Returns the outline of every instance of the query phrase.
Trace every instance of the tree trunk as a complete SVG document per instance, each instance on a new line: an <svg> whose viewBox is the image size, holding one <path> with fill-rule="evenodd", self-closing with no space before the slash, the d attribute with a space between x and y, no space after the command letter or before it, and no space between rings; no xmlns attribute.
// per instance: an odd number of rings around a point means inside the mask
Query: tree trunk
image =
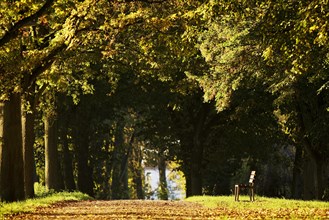
<svg viewBox="0 0 329 220"><path fill-rule="evenodd" d="M302 174L303 166L302 168L303 160L303 150L301 146L297 144L296 148L294 164L293 171L292 190L292 198L295 199L302 199L303 187L303 181Z"/></svg>
<svg viewBox="0 0 329 220"><path fill-rule="evenodd" d="M326 179L328 179L328 177L326 174L326 160L322 158L318 157L317 161L316 159L317 175L317 198L318 200L322 200L324 198L325 194L326 183Z"/></svg>
<svg viewBox="0 0 329 220"><path fill-rule="evenodd" d="M192 196L201 195L202 195L202 175L200 169L195 164L195 168L192 168L191 177L191 192Z"/></svg>
<svg viewBox="0 0 329 220"><path fill-rule="evenodd" d="M48 189L52 189L56 191L64 190L62 174L60 170L60 165L59 161L57 145L58 145L57 126L57 121L48 117L45 117L44 121L45 131L45 138L44 136L45 142L45 178L46 186Z"/></svg>
<svg viewBox="0 0 329 220"><path fill-rule="evenodd" d="M310 157L310 155L306 155L308 156L304 159L303 178L304 185L303 190L303 199L306 200L312 200L316 198L317 191L316 188L316 163L313 158Z"/></svg>
<svg viewBox="0 0 329 220"><path fill-rule="evenodd" d="M314 129L316 122L324 116L323 112L327 113L326 108L321 102L322 102L317 94L312 90L305 90L300 89L297 98L298 102L297 109L299 119L298 124L300 128L300 138L303 142L303 146L305 151L304 174L304 199L321 199L325 192L325 183L326 179L324 167L326 166L327 156L325 152L327 141L328 140L324 137L318 140L310 135ZM327 132L326 130L322 131L321 130L318 132Z"/></svg>
<svg viewBox="0 0 329 220"><path fill-rule="evenodd" d="M201 104L201 105L200 109L196 115L195 120L196 122L194 126L194 131L193 140L191 160L191 192L193 196L196 195L202 195L202 189L203 185L202 180L203 176L202 175L203 151L204 151L203 147L204 147L202 142L203 134L203 130L208 109L208 105L206 104Z"/></svg>
<svg viewBox="0 0 329 220"><path fill-rule="evenodd" d="M88 132L82 131L80 131L78 136L76 137L77 141L76 149L77 155L78 174L77 183L78 188L81 192L86 193L91 196L94 196L93 185L93 181L92 168L90 163L89 152L89 139ZM78 129L84 129L86 128L82 127Z"/></svg>
<svg viewBox="0 0 329 220"><path fill-rule="evenodd" d="M137 195L137 199L144 199L145 197L143 187L143 173L141 168L140 167L137 171L134 182L135 182L136 191Z"/></svg>
<svg viewBox="0 0 329 220"><path fill-rule="evenodd" d="M69 126L71 121L72 121L70 117L72 113L70 106L70 102L69 102L67 97L59 94L58 99L58 109L57 107L58 114L58 118L59 124L58 122L59 129L60 143L62 147L62 152L63 156L62 158L63 178L65 189L69 191L73 191L76 190L76 186L74 178L73 169L73 157L72 153L69 148L69 144L68 135L72 135L69 131Z"/></svg>
<svg viewBox="0 0 329 220"><path fill-rule="evenodd" d="M128 175L126 163L127 163L126 158L124 158L128 155L121 155L121 157L117 158L113 162L112 180L111 189L112 199L127 199L129 198L128 189Z"/></svg>
<svg viewBox="0 0 329 220"><path fill-rule="evenodd" d="M111 177L112 165L111 157L110 157L108 153L111 152L110 147L110 143L106 142L105 147L106 156L100 168L99 166L98 169L100 171L95 171L97 172L100 179L101 179L102 185L102 195L101 195L103 199L109 199L111 198L110 187L110 183L109 181Z"/></svg>
<svg viewBox="0 0 329 220"><path fill-rule="evenodd" d="M191 154L191 148L190 148L187 140L181 139L181 146L183 153L182 161L183 159L182 167L181 167L185 177L185 186L186 196L187 198L193 196L192 193L191 184L191 166L192 168L191 162L191 158L190 160Z"/></svg>
<svg viewBox="0 0 329 220"><path fill-rule="evenodd" d="M128 192L127 184L128 180L128 169L127 171L128 156L129 156L124 145L124 127L123 123L119 122L116 130L114 147L112 160L113 164L112 169L112 175L111 194L111 198L114 199L126 199L129 197Z"/></svg>
<svg viewBox="0 0 329 220"><path fill-rule="evenodd" d="M131 144L132 149L133 148L130 168L132 172L133 177L133 181L134 187L136 191L136 198L139 199L143 199L145 198L143 186L143 176L142 157L142 152L141 148L138 144L138 142L134 142L132 143Z"/></svg>
<svg viewBox="0 0 329 220"><path fill-rule="evenodd" d="M21 109L21 95L17 93L10 94L9 100L4 102L1 108L3 109L2 126L2 139L0 165L0 180L1 200L8 202L16 201L25 199L24 184L24 168L23 149L22 132Z"/></svg>
<svg viewBox="0 0 329 220"><path fill-rule="evenodd" d="M120 162L118 150L116 149L114 149L114 151L112 161L113 161L112 172L111 191L111 199L121 199L122 189L120 181L120 172L121 174L120 167ZM115 148L119 147L117 146L115 146Z"/></svg>
<svg viewBox="0 0 329 220"><path fill-rule="evenodd" d="M310 142L305 138L303 143L304 143L305 148L306 152L305 154L306 156L304 160L304 197L302 197L306 200L311 200L315 199L318 200L322 199L323 196L325 192L325 186L326 178L325 172L326 162L326 158L313 149L316 149L316 147L312 146Z"/></svg>
<svg viewBox="0 0 329 220"><path fill-rule="evenodd" d="M122 183L123 189L122 199L128 199L130 198L129 193L128 175L128 165L129 153L129 149L128 151L124 156L122 160L121 166L121 170L120 181Z"/></svg>
<svg viewBox="0 0 329 220"><path fill-rule="evenodd" d="M194 141L192 154L191 173L191 192L192 196L201 195L202 195L202 166L203 154L203 150L202 146L199 141L199 139L198 137L194 137Z"/></svg>
<svg viewBox="0 0 329 220"><path fill-rule="evenodd" d="M164 200L168 200L168 190L166 176L166 163L165 159L163 155L159 155L158 165L159 173L159 187L160 199Z"/></svg>
<svg viewBox="0 0 329 220"><path fill-rule="evenodd" d="M35 114L34 101L34 97L32 96L25 96L25 101L28 101L32 109L30 110L33 112L27 112L23 108L22 119L22 124L23 144L24 166L24 173L25 189L25 193L27 198L32 198L35 196L34 187L35 164L34 153L35 131L34 133Z"/></svg>
<svg viewBox="0 0 329 220"><path fill-rule="evenodd" d="M60 137L62 146L63 156L62 166L63 168L63 177L65 189L69 191L74 191L76 188L73 172L73 165L72 154L69 149L68 132L68 118L64 111L62 109L63 114L59 114L60 126Z"/></svg>
<svg viewBox="0 0 329 220"><path fill-rule="evenodd" d="M192 192L191 181L191 177L190 172L184 172L185 179L186 183L185 182L186 187L185 185L186 189L186 196L187 198L193 196Z"/></svg>
<svg viewBox="0 0 329 220"><path fill-rule="evenodd" d="M181 139L181 144L183 152L184 157L182 158L184 162L183 161L183 165L182 170L183 170L186 182L186 197L189 197L197 195L202 195L202 182L201 178L202 178L201 172L202 166L202 161L203 157L202 153L198 153L198 150L200 150L200 148L198 149L194 146L193 141L195 141L195 138L191 139L188 139L184 138L186 139ZM196 134L191 134L192 137Z"/></svg>
<svg viewBox="0 0 329 220"><path fill-rule="evenodd" d="M63 173L65 189L69 191L73 191L76 189L73 172L73 166L72 155L68 147L67 130L66 128L65 130L66 132L62 134L62 138L63 154Z"/></svg>

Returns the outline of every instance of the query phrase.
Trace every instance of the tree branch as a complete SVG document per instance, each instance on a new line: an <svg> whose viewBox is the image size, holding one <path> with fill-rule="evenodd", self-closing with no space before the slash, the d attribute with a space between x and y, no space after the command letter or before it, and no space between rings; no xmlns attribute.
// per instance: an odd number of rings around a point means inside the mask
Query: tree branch
<svg viewBox="0 0 329 220"><path fill-rule="evenodd" d="M40 64L35 67L34 68L31 72L31 75L29 72L25 72L24 75L25 76L23 81L22 84L23 91L25 91L29 88L39 75L40 75L45 71L52 65L55 60L55 56L67 47L65 44L63 44L61 45L52 51L44 58Z"/></svg>
<svg viewBox="0 0 329 220"><path fill-rule="evenodd" d="M5 34L0 40L0 47L1 47L11 40L13 38L17 36L18 34L18 30L22 27L31 25L31 23L35 23L37 19L45 13L47 9L51 6L54 1L55 0L46 0L46 3L37 11L33 14L29 16L24 18L13 25Z"/></svg>

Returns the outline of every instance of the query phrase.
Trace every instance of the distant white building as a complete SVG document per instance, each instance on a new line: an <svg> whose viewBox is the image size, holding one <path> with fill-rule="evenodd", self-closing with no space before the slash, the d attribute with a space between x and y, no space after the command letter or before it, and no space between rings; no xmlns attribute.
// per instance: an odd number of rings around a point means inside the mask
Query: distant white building
<svg viewBox="0 0 329 220"><path fill-rule="evenodd" d="M171 200L180 200L185 198L185 188L183 183L185 182L183 175L179 172L174 170L171 170L167 168L166 171L166 175L168 191L168 199ZM146 199L156 200L159 199L158 193L159 185L159 172L158 167L146 167L144 168L145 178L145 185Z"/></svg>

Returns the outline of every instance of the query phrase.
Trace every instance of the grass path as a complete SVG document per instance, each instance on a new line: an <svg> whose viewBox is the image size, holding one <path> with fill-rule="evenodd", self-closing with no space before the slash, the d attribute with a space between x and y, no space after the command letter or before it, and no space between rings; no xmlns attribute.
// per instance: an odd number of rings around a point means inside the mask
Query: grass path
<svg viewBox="0 0 329 220"><path fill-rule="evenodd" d="M187 219L329 219L329 203L319 202L307 202L292 200L260 198L254 202L243 201L239 202L232 201L232 197L193 197L185 201L154 201L130 200L108 201L91 200L83 201L65 201L57 203L47 207L40 207L34 210L24 213L4 217L4 219L92 219Z"/></svg>

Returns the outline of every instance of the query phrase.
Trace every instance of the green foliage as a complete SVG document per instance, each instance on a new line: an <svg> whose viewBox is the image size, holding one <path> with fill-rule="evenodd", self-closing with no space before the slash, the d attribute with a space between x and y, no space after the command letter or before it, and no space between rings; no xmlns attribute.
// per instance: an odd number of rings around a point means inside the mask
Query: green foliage
<svg viewBox="0 0 329 220"><path fill-rule="evenodd" d="M319 0L302 2L290 1L281 2L263 1L208 1L204 6L204 10L211 12L208 16L203 16L204 26L200 26L198 47L210 68L201 75L191 75L190 78L197 80L205 92L205 100L215 100L218 111L240 108L240 116L247 115L249 110L262 105L271 122L264 127L271 128L266 134L274 137L279 133L276 125L272 124L275 116L278 124L282 126L282 130L289 138L289 143L298 146L303 145L305 151L312 152L308 156L324 164L329 164L326 158L328 146L325 142L327 138L327 109L329 104L327 95L328 71L328 37L328 23L327 2ZM321 175L314 182L325 182ZM256 106L250 102L250 98L256 100ZM258 96L261 90L265 92L265 96ZM263 97L267 97L268 102L263 102ZM257 137L257 132L249 134ZM285 141L281 135L280 140ZM234 102L235 97L238 104ZM246 96L242 93L251 95Z"/></svg>
<svg viewBox="0 0 329 220"><path fill-rule="evenodd" d="M167 164L167 165L170 172L167 176L170 183L168 183L169 197L170 200L174 200L178 199L176 197L175 190L177 193L177 190L181 192L182 194L177 196L184 198L185 198L186 192L185 193L186 187L186 180L184 174L180 169L180 167L178 163L174 162L171 162ZM169 185L172 185L172 187L169 187Z"/></svg>
<svg viewBox="0 0 329 220"><path fill-rule="evenodd" d="M220 193L229 193L229 178L243 166L242 160L250 159L250 166L271 165L282 149L277 145L299 144L306 138L321 159L328 157L328 110L329 106L328 79L329 50L327 1L322 0L301 2L291 0L278 2L268 1L233 1L211 0L207 1L173 0L153 4L148 1L60 0L54 2L50 8L36 19L20 28L0 49L0 99L5 100L11 92L27 92L36 94L40 114L50 114L66 121L60 130L66 125L71 152L76 153L77 147L74 142L74 132L88 138L88 161L94 169L95 184L100 196L105 197L109 194L109 185L118 122L124 124L124 135L126 139L135 133L137 142L142 143L144 153L150 162L160 151L169 159L179 160L186 174L190 167L193 139L196 135L200 135L202 140L202 171L204 175L203 191L210 195L218 181L222 183ZM0 41L19 22L37 12L45 1L31 0L16 1L1 1L0 6ZM36 148L38 173L43 176L42 145L42 128L37 126L37 139ZM204 105L209 107L201 135L196 133L200 110ZM129 139L121 146L122 154L129 153ZM62 115L56 112L60 108ZM73 102L67 100L67 95Z"/></svg>

